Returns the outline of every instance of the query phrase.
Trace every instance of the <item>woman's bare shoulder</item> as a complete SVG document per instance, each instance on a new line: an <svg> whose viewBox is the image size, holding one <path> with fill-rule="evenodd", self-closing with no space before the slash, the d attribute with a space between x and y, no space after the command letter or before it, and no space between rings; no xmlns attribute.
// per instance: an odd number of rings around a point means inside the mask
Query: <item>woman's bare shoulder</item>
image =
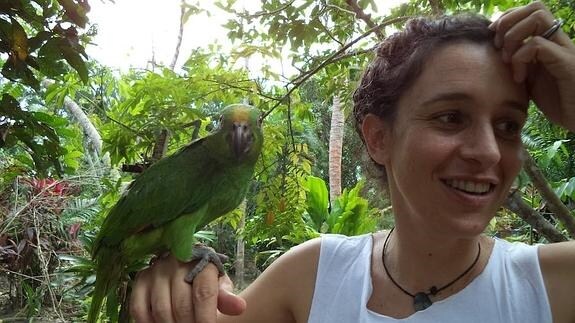
<svg viewBox="0 0 575 323"><path fill-rule="evenodd" d="M313 294L321 244L321 239L315 238L292 248L276 260L247 288L240 294L246 300L247 306L246 311L240 316L236 317L222 318L221 322L307 322Z"/></svg>
<svg viewBox="0 0 575 323"><path fill-rule="evenodd" d="M554 322L575 322L575 241L563 242L544 245L539 247L539 257L540 265L554 319Z"/></svg>

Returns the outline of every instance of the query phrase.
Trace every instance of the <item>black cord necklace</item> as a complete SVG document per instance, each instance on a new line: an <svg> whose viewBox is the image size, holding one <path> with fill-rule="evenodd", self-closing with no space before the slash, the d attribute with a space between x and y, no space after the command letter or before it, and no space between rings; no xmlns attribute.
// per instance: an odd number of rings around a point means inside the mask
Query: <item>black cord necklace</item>
<svg viewBox="0 0 575 323"><path fill-rule="evenodd" d="M398 288L404 293L408 295L413 298L414 306L415 311L420 311L425 309L431 306L433 302L431 300L429 296L431 295L434 296L438 293L447 288L456 282L468 273L475 266L479 259L481 251L481 246L478 241L478 251L475 259L471 265L461 274L453 280L447 284L439 288L432 286L429 290L429 292L419 292L414 295L410 293L400 286L393 278L390 274L385 262L385 254L390 237L394 229L393 227L387 236L385 240L383 249L382 260L385 271L387 275L394 285Z"/></svg>

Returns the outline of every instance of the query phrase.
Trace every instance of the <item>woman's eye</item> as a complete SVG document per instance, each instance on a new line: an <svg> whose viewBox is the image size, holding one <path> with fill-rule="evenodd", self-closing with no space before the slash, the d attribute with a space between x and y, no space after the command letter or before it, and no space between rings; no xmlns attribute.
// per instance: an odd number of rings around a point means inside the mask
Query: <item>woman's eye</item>
<svg viewBox="0 0 575 323"><path fill-rule="evenodd" d="M507 136L519 136L521 132L523 126L519 123L514 121L501 121L503 122L499 122L496 126L497 129Z"/></svg>
<svg viewBox="0 0 575 323"><path fill-rule="evenodd" d="M458 124L462 122L462 117L459 113L453 112L448 112L450 113L445 113L440 115L436 117L436 120L443 124L450 125L454 125Z"/></svg>
<svg viewBox="0 0 575 323"><path fill-rule="evenodd" d="M457 116L454 114L446 114L439 117L438 118L441 122L448 123L452 123L457 122Z"/></svg>

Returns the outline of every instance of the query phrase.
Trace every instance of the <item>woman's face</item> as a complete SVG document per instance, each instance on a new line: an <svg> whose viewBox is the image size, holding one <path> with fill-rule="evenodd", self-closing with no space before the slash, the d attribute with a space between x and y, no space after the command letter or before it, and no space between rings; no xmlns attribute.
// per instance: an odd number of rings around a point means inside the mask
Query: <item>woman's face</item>
<svg viewBox="0 0 575 323"><path fill-rule="evenodd" d="M385 165L393 207L398 227L403 222L413 228L428 228L438 232L464 237L468 237L481 233L503 202L521 166L521 147L520 132L527 116L528 98L524 86L513 81L509 67L503 63L498 52L489 45L460 42L440 48L426 63L421 75L399 101L396 119L392 125L371 120L366 126L378 129L369 136L368 146L380 145L370 151L375 160Z"/></svg>

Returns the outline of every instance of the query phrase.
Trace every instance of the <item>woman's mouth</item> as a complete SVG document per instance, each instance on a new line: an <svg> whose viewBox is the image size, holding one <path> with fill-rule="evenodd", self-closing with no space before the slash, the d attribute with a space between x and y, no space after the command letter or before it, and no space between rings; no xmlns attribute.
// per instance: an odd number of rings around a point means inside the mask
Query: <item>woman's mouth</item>
<svg viewBox="0 0 575 323"><path fill-rule="evenodd" d="M495 186L491 183L485 182L480 182L465 180L453 179L448 180L443 180L444 183L452 188L468 194L479 195L484 195L488 193L493 190Z"/></svg>

